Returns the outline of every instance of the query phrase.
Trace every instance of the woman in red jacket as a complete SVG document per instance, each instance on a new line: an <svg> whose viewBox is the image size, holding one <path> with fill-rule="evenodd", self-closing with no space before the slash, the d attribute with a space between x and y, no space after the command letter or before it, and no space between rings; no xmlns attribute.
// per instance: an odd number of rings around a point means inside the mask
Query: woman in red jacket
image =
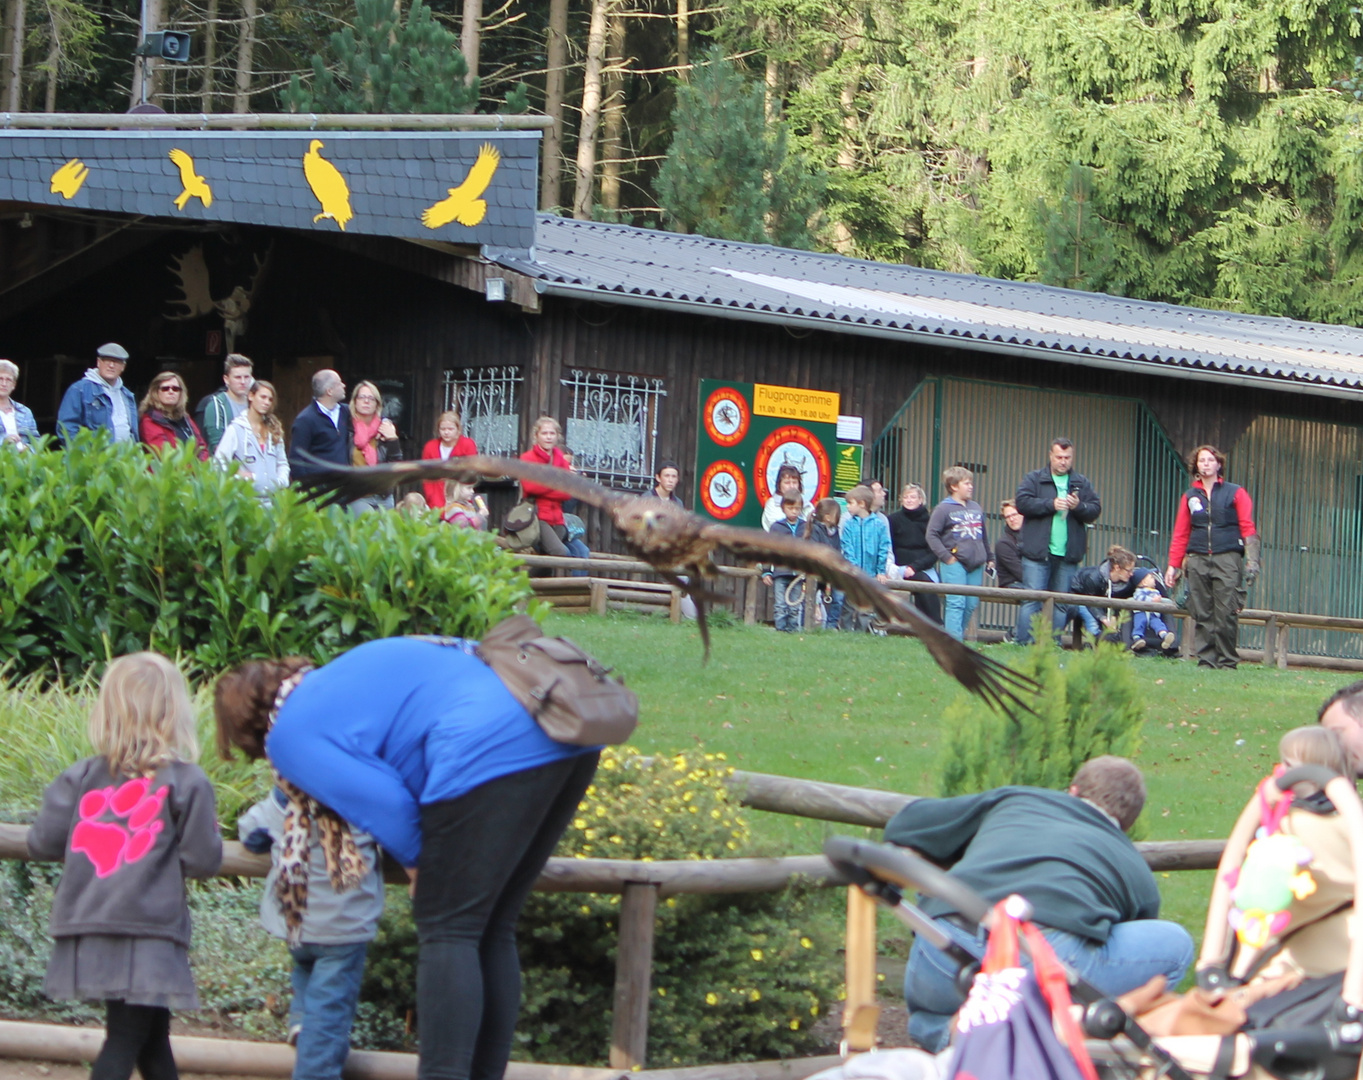
<svg viewBox="0 0 1363 1080"><path fill-rule="evenodd" d="M421 454L422 460L446 460L451 457L469 456L479 453L473 439L462 434L462 424L457 412L447 411L440 415L437 422L437 437L427 442ZM423 488L427 506L433 509L445 507L445 480L423 481Z"/></svg>
<svg viewBox="0 0 1363 1080"><path fill-rule="evenodd" d="M208 448L201 431L187 412L186 389L179 375L173 372L162 372L153 379L139 407L139 431L142 441L154 450L175 446L184 441L193 441L197 446L196 454L200 461L208 461Z"/></svg>
<svg viewBox="0 0 1363 1080"><path fill-rule="evenodd" d="M546 486L523 480L521 486L525 497L534 500L540 525L539 550L545 555L564 556L569 555L566 547L567 531L564 519L563 503L571 496ZM561 429L557 420L549 416L541 416L535 422L532 432L534 443L530 449L521 455L521 460L568 469L569 465L558 445L561 440Z"/></svg>

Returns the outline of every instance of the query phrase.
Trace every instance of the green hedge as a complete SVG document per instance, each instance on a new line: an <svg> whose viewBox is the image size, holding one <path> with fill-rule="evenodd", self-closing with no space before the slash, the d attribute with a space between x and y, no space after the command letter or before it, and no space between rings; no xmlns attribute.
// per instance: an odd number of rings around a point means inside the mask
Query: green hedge
<svg viewBox="0 0 1363 1080"><path fill-rule="evenodd" d="M83 432L69 450L0 454L0 556L5 588L0 591L0 657L20 673L44 669L75 677L113 656L149 647L178 659L192 672L212 674L246 658L301 653L323 661L369 639L403 633L480 634L531 592L519 564L483 534L436 525L395 513L351 514L337 507L323 512L291 490L281 491L266 505L237 477L196 461L185 446L161 459Z"/></svg>

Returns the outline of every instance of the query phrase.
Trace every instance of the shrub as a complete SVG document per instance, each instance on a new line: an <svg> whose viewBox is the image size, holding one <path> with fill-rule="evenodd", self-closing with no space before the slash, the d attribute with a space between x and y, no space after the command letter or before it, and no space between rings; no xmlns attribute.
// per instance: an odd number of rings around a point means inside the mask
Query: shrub
<svg viewBox="0 0 1363 1080"><path fill-rule="evenodd" d="M1103 753L1131 757L1138 751L1145 712L1143 696L1128 653L1116 644L1100 641L1091 651L1063 653L1043 633L1027 651L1018 669L1037 680L1041 687L1033 702L1035 713L1020 713L1015 721L980 704L978 699L962 693L948 708L943 721L948 734L944 750L940 794L946 796L978 792L1009 784L1057 788L1067 785L1082 762Z"/></svg>
<svg viewBox="0 0 1363 1080"><path fill-rule="evenodd" d="M129 446L112 446L98 434L82 433L65 452L0 453L0 560L6 567L6 591L0 597L0 656L20 672L47 670L75 677L113 656L149 647L177 658L193 673L213 673L249 657L302 653L324 661L363 641L399 633L480 634L531 593L518 563L484 535L389 513L350 514L343 509L320 510L291 490L280 491L265 505L235 476L195 461L188 446L158 458Z"/></svg>
<svg viewBox="0 0 1363 1080"><path fill-rule="evenodd" d="M714 896L685 895L664 899L657 908L648 1057L652 1064L686 1065L788 1056L810 1048L809 1028L841 980L825 960L833 950L816 948L809 892L797 888L778 893ZM748 837L747 825L723 785L729 770L719 755L687 754L648 760L625 748L607 748L596 777L556 855L626 859L703 859L739 855ZM609 1047L620 895L534 893L527 904L519 932L524 978L524 1001L514 1049L516 1058L582 1064L602 1063ZM414 1008L416 941L408 904L391 901L371 952L362 999L384 1007L395 1021Z"/></svg>

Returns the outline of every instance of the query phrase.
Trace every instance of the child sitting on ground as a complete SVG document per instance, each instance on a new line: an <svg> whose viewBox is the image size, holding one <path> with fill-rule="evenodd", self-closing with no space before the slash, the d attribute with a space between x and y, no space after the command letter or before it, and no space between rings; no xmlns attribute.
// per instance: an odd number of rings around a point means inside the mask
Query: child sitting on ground
<svg viewBox="0 0 1363 1080"><path fill-rule="evenodd" d="M487 530L488 518L487 508L482 498L474 493L473 485L453 480L447 480L445 491L445 507L440 518L443 522L457 526L483 531Z"/></svg>
<svg viewBox="0 0 1363 1080"><path fill-rule="evenodd" d="M774 588L774 617L776 630L783 632L796 632L802 627L803 607L801 603L790 603L788 596L788 590L795 577L795 571L786 567L772 566L762 576L763 583ZM798 539L802 530L800 521L804 508L804 500L800 494L793 493L783 496L781 504L783 517L771 525L768 530L773 535Z"/></svg>
<svg viewBox="0 0 1363 1080"><path fill-rule="evenodd" d="M812 542L825 545L841 555L841 533L840 529L841 507L835 498L823 498L816 504L812 516L807 519L804 537ZM820 583L822 602L821 606L823 627L830 630L838 630L843 606L844 594L842 590L834 589L826 583Z"/></svg>
<svg viewBox="0 0 1363 1080"><path fill-rule="evenodd" d="M260 921L267 932L288 942L293 961L292 980L293 993L288 1016L288 1041L297 1045L293 1076L297 1080L339 1080L350 1048L350 1034L358 1001L368 945L373 939L385 904L380 855L375 840L304 797L315 811L294 802L277 786L268 797L251 807L237 822L242 845L257 855L270 851L271 863L260 905ZM337 874L348 866L357 883L340 891L333 884L328 861L339 862ZM295 895L301 886L304 902L300 923L296 914L286 913L284 893ZM304 879L302 884L280 880L291 869ZM294 852L295 864L288 868L289 852Z"/></svg>

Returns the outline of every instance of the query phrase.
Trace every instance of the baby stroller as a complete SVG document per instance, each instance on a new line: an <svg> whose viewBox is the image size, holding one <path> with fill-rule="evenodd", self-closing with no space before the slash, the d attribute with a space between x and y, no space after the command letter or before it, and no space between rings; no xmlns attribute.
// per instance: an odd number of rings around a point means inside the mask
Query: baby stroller
<svg viewBox="0 0 1363 1080"><path fill-rule="evenodd" d="M1098 991L1052 957L1049 962L1059 967L1083 1035L1081 1042L1095 1071L1048 1072L1041 1075L1184 1080L1233 1077L1256 1080L1342 1080L1360 1075L1360 1054L1363 1049L1363 1011L1345 1002L1363 1003L1363 934L1347 945L1348 969L1332 979L1311 980L1251 1007L1241 1028L1224 1035L1152 1035L1132 1011ZM834 836L823 848L831 863L872 903L888 907L896 917L959 963L962 988L972 985L983 958L970 954L903 895L914 889L948 902L962 920L994 929L1008 904L1015 919L1030 914L1024 899L1014 896L996 907L937 867L904 848ZM1232 901L1219 871L1199 966L1199 983L1226 989L1243 975L1258 976L1253 966L1273 947L1269 944L1226 956L1227 936L1213 928L1226 925ZM948 1080L960 1074L951 1048L935 1059L916 1051L889 1051L854 1059L837 1071L843 1080ZM1322 785L1334 804L1355 857L1363 857L1363 809L1352 783L1320 767L1302 766L1275 778L1282 791L1303 780ZM849 898L848 981L845 1051L870 1050L866 1020L874 995L855 985L853 951L868 941L864 918L854 933L856 902ZM1249 842L1260 824L1257 797L1247 808L1227 845L1221 866L1240 866ZM1031 1075L1001 1068L987 1075L1020 1080ZM1025 936L1020 945L1031 956L1032 946ZM892 1064L896 1055L904 1055L904 1068ZM1355 895L1363 890L1351 881Z"/></svg>

